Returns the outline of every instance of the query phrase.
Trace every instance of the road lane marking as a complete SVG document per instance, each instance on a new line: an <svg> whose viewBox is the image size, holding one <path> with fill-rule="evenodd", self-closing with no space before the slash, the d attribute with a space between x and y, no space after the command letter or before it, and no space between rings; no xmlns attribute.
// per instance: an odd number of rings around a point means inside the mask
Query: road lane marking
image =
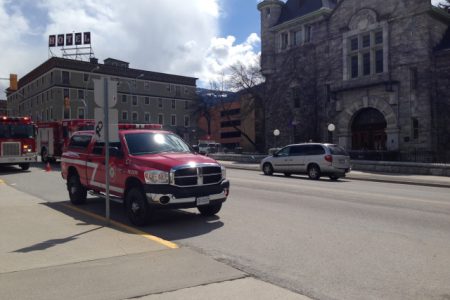
<svg viewBox="0 0 450 300"><path fill-rule="evenodd" d="M111 224L116 227L122 229L126 231L140 236L160 244L167 247L171 249L178 249L179 247L178 245L172 242L163 239L145 232L140 230L124 224L113 220L109 220ZM97 220L101 221L106 222L106 218L96 214L74 206L69 204L60 204L69 209L73 210L91 217Z"/></svg>
<svg viewBox="0 0 450 300"><path fill-rule="evenodd" d="M253 190L257 184L263 184L265 188L271 190L267 187L271 185L276 186L276 189L271 191L278 191L285 192L291 194L296 192L284 191L280 190L280 186L284 186L289 187L294 189L296 188L303 189L306 191L317 191L323 193L329 193L328 197L329 196L341 196L345 197L350 196L361 198L371 196L377 200L390 201L386 199L402 201L408 201L417 202L422 204L427 203L434 204L438 204L446 206L450 205L450 202L435 200L422 199L414 198L406 196L390 195L378 195L374 192L348 191L349 190L343 191L336 189L336 186L328 187L320 186L305 186L297 187L285 182L268 182L263 182L259 180L254 180L250 179L240 178L241 179L234 184L245 188L249 186L244 185L244 180L250 183ZM387 196L389 198L384 198Z"/></svg>

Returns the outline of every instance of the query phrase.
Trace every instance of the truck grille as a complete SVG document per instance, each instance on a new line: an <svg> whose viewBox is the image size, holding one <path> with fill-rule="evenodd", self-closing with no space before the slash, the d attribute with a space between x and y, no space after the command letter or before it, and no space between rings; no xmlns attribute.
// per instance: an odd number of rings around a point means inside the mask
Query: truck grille
<svg viewBox="0 0 450 300"><path fill-rule="evenodd" d="M184 166L177 168L171 172L172 180L172 184L176 186L182 186L184 187L189 186L193 186L210 185L220 183L222 179L222 171L220 166L216 165L210 165L200 166L202 165L194 167Z"/></svg>
<svg viewBox="0 0 450 300"><path fill-rule="evenodd" d="M20 142L4 142L6 143L2 143L2 147L1 152L2 156L20 156Z"/></svg>

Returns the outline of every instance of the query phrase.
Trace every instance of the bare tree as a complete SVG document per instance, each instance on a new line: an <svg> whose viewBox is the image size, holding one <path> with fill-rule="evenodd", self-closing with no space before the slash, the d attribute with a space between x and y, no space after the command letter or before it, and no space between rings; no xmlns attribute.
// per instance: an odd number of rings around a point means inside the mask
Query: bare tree
<svg viewBox="0 0 450 300"><path fill-rule="evenodd" d="M446 0L442 1L440 4L439 2L439 7L444 9L447 10L450 14L450 0Z"/></svg>

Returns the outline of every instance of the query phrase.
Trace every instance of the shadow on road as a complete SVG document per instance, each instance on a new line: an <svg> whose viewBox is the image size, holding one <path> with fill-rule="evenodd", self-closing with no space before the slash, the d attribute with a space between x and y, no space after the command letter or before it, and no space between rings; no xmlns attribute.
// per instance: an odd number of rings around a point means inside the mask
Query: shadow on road
<svg viewBox="0 0 450 300"><path fill-rule="evenodd" d="M208 217L204 217L192 210L159 210L155 211L154 217L148 226L144 227L137 227L131 224L127 218L122 204L111 202L110 207L110 219L130 227L136 228L143 232L171 241L189 238L206 234L224 226L224 224L218 216ZM89 198L86 204L77 206L73 206L69 201L41 203L41 204L58 211L78 221L78 226L89 225L105 226L105 222L70 208L73 207L94 214L100 217L105 217L105 201L100 198ZM115 229L132 234L125 229L127 228L115 227Z"/></svg>

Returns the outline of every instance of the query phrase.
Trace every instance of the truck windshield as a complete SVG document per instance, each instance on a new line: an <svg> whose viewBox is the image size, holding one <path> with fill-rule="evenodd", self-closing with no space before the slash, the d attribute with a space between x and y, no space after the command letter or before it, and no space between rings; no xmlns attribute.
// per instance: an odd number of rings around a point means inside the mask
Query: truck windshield
<svg viewBox="0 0 450 300"><path fill-rule="evenodd" d="M125 138L129 151L131 155L140 155L161 153L163 152L182 153L191 152L189 146L180 138L174 134L142 132L143 133L133 133L125 134Z"/></svg>
<svg viewBox="0 0 450 300"><path fill-rule="evenodd" d="M32 125L18 124L0 124L0 138L34 138L34 126Z"/></svg>

